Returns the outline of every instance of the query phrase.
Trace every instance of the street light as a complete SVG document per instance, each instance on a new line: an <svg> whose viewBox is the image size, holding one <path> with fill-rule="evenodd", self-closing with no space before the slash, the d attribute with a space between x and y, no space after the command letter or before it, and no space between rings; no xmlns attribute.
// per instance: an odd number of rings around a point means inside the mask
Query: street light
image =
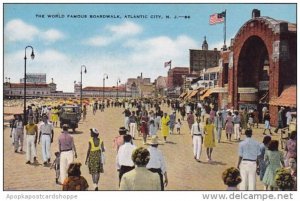
<svg viewBox="0 0 300 201"><path fill-rule="evenodd" d="M23 110L24 114L23 113L24 117L24 124L27 124L26 108L26 67L27 59L26 52L27 48L31 48L32 52L31 55L31 59L33 60L35 56L33 47L31 46L26 46L25 49L24 64L24 112Z"/></svg>
<svg viewBox="0 0 300 201"><path fill-rule="evenodd" d="M108 79L108 75L105 73L103 76L103 91L102 89L103 95L102 93L103 97L103 101L104 99L104 93L105 83L105 79Z"/></svg>
<svg viewBox="0 0 300 201"><path fill-rule="evenodd" d="M125 81L125 101L126 99L126 89L127 83Z"/></svg>
<svg viewBox="0 0 300 201"><path fill-rule="evenodd" d="M121 81L119 77L117 80L117 100L118 98L118 85Z"/></svg>
<svg viewBox="0 0 300 201"><path fill-rule="evenodd" d="M80 93L80 108L82 111L82 70L83 66L85 70L84 69L84 73L87 73L86 66L85 65L81 65L81 73L80 71L81 77L81 86L80 90L81 88Z"/></svg>

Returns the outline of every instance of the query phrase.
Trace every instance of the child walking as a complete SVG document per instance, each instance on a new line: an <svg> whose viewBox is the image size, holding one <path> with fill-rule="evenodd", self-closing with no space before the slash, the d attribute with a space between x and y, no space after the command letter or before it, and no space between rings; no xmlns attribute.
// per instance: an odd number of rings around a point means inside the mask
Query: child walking
<svg viewBox="0 0 300 201"><path fill-rule="evenodd" d="M150 120L149 128L149 132L150 136L151 137L155 135L156 135L157 131L157 126L156 128L154 120Z"/></svg>
<svg viewBox="0 0 300 201"><path fill-rule="evenodd" d="M180 135L180 129L182 124L180 119L179 118L177 122L176 121L175 127L178 135L179 133Z"/></svg>
<svg viewBox="0 0 300 201"><path fill-rule="evenodd" d="M50 169L53 169L54 168L56 172L56 184L59 184L60 170L60 152L55 152L56 159L55 157L55 159L50 167Z"/></svg>

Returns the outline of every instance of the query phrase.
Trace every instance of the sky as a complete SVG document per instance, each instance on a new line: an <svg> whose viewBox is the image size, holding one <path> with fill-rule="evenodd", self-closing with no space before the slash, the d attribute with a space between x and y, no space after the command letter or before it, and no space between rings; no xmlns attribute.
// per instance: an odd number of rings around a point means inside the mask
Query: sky
<svg viewBox="0 0 300 201"><path fill-rule="evenodd" d="M296 23L296 4L179 4L132 4L4 4L3 26L4 40L4 64L3 77L10 77L10 82L19 82L20 78L24 77L24 63L25 47L30 45L34 48L35 58L30 60L31 49L27 49L27 73L47 73L47 83L53 78L58 90L69 92L74 91L73 84L80 81L80 73L82 64L87 67L87 73L83 75L83 87L90 86L102 86L104 73L108 75L105 86L115 86L119 78L123 85L128 78L134 78L143 73L143 77L150 77L152 82L159 76L167 76L168 68L164 68L164 62L172 60L172 67L189 67L189 49L200 49L205 35L210 49L216 48L220 49L223 44L223 24L209 25L209 15L219 13L226 9L227 45L244 23L251 19L251 12L254 8L261 10L261 16L267 16L277 19ZM116 18L94 18L90 16L109 15ZM135 15L143 16L143 18L131 18Z"/></svg>

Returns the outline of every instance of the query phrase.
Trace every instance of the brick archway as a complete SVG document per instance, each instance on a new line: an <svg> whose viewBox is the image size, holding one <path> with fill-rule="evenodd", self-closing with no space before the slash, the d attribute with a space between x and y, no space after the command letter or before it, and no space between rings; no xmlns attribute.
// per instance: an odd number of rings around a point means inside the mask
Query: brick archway
<svg viewBox="0 0 300 201"><path fill-rule="evenodd" d="M232 106L238 110L239 100L238 87L251 87L258 88L258 78L260 71L260 66L263 59L259 57L263 57L267 58L269 62L269 96L270 98L279 96L282 90L280 85L278 84L280 80L280 67L281 63L278 54L280 46L281 35L283 28L288 23L283 23L267 17L256 17L246 22L237 33L233 41L232 48L232 52L233 58L232 67L229 73L229 79L232 81L228 83L229 95L231 99ZM274 115L274 117L271 121L274 126L276 122L277 107L270 107L270 113ZM248 62L255 72L249 74L249 71L245 70L245 66ZM254 47L254 50L250 49ZM251 76L254 78L249 78ZM244 71L244 73L240 72ZM251 54L253 55L246 55Z"/></svg>

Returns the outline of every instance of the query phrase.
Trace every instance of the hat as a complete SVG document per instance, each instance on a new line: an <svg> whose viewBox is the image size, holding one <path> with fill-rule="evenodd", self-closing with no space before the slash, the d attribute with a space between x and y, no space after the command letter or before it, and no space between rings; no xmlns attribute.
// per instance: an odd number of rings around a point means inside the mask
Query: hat
<svg viewBox="0 0 300 201"><path fill-rule="evenodd" d="M95 134L99 134L99 132L96 128L92 128L89 130Z"/></svg>
<svg viewBox="0 0 300 201"><path fill-rule="evenodd" d="M152 136L150 144L153 145L158 145L159 144L158 141L158 137L156 136Z"/></svg>
<svg viewBox="0 0 300 201"><path fill-rule="evenodd" d="M62 128L69 128L69 125L68 124L64 124L63 123Z"/></svg>
<svg viewBox="0 0 300 201"><path fill-rule="evenodd" d="M120 127L119 130L119 132L127 132L128 130L124 127Z"/></svg>

